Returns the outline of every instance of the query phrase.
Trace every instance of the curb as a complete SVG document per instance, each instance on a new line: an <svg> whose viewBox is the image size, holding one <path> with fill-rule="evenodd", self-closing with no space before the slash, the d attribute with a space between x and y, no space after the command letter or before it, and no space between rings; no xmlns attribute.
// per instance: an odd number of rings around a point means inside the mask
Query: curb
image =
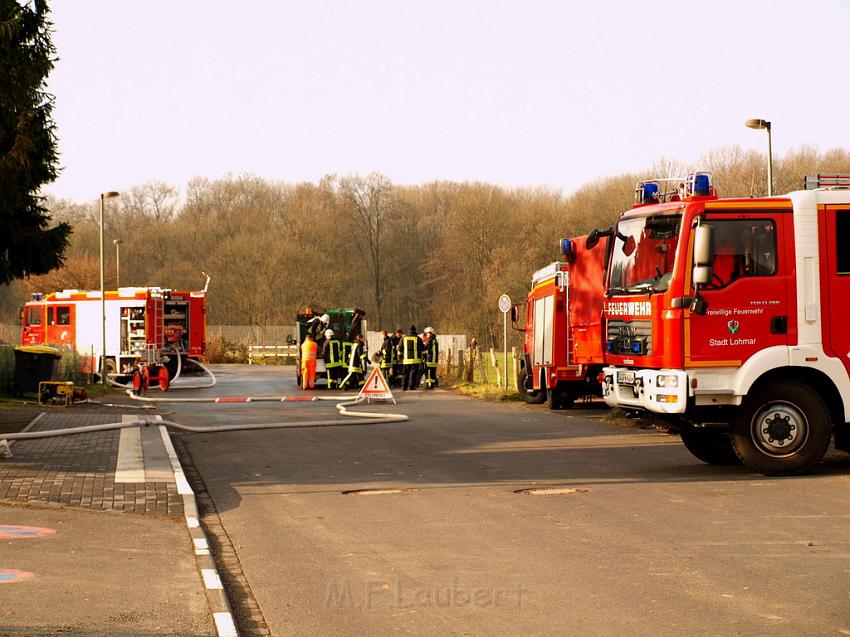
<svg viewBox="0 0 850 637"><path fill-rule="evenodd" d="M186 478L165 425L159 425L161 436L173 470L178 492L183 498L184 512L188 530L193 543L197 566L203 581L208 604L212 612L218 637L238 637L238 632L236 628L230 604L223 586L221 578L210 552L208 540L200 523L200 518L194 493ZM156 416L157 420L162 421L162 416Z"/></svg>

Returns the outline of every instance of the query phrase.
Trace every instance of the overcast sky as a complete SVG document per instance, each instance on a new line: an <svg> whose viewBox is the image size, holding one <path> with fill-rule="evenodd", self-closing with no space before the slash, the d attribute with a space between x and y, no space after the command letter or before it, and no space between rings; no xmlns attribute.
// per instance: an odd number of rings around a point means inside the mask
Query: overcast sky
<svg viewBox="0 0 850 637"><path fill-rule="evenodd" d="M323 175L380 172L402 185L438 180L480 180L507 186L552 186L569 192L595 178L645 169L660 157L692 163L709 149L735 144L765 152L766 133L745 128L743 121L754 116L772 121L775 155L804 144L850 148L850 82L847 77L850 0L666 2L656 0L599 2L559 1L261 1L257 2L68 0L51 2L59 61L48 82L55 97L62 175L46 192L80 202L157 179L182 188L194 176L214 178L245 173L287 182L318 181Z"/></svg>

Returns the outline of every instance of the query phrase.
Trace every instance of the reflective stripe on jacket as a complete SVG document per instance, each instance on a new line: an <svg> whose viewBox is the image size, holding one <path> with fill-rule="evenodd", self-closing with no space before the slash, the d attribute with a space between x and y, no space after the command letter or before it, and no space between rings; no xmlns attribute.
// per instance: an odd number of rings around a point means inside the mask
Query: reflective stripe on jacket
<svg viewBox="0 0 850 637"><path fill-rule="evenodd" d="M332 368L342 366L344 363L341 356L342 352L341 342L336 339L330 339L325 342L323 349L323 357L327 368Z"/></svg>
<svg viewBox="0 0 850 637"><path fill-rule="evenodd" d="M301 346L301 361L316 360L317 356L318 347L315 341L309 341L305 340Z"/></svg>
<svg viewBox="0 0 850 637"><path fill-rule="evenodd" d="M425 344L425 356L426 366L431 367L436 367L439 359L439 347L436 338L432 336L427 344Z"/></svg>
<svg viewBox="0 0 850 637"><path fill-rule="evenodd" d="M421 353L422 343L418 336L405 336L402 343L403 352L402 365L420 364L422 362Z"/></svg>

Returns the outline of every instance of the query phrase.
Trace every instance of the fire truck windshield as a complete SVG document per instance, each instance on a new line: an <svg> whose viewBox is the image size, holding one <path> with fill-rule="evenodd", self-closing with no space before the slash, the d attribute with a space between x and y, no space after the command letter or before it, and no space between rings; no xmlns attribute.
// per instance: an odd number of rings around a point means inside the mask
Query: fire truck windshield
<svg viewBox="0 0 850 637"><path fill-rule="evenodd" d="M615 233L610 268L609 293L620 294L643 294L666 291L669 286L674 264L682 216L677 214L622 219L618 224Z"/></svg>

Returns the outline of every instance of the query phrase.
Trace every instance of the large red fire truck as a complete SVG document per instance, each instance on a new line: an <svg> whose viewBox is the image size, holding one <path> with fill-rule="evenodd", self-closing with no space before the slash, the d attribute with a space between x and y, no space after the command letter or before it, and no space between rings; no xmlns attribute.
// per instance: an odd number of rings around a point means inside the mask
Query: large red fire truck
<svg viewBox="0 0 850 637"><path fill-rule="evenodd" d="M836 448L850 450L850 331L846 327L850 281L850 176L807 176L803 189L778 198L718 199L708 173L694 173L678 188L668 189L663 179L638 183L636 206L623 214L611 232L603 318L606 366L602 374L604 400L612 406L655 414L679 431L686 446L700 460L714 464L741 462L769 476L804 473L823 458L834 433Z"/></svg>
<svg viewBox="0 0 850 637"><path fill-rule="evenodd" d="M575 399L582 396L600 393L598 377L603 361L601 342L601 315L604 286L604 254L602 250L589 250L585 248L586 236L560 241L564 260L555 262L533 274L527 302L525 327L520 329L525 332L523 357L520 362L519 391L525 401L532 404L546 402L551 409L571 407ZM518 312L515 306L512 312L513 323L517 322Z"/></svg>
<svg viewBox="0 0 850 637"><path fill-rule="evenodd" d="M106 353L103 352L103 317L100 291L65 290L44 295L38 294L22 308L22 345L52 345L78 352L89 370L100 373L104 359L107 373L120 377L131 374L140 362L163 365L168 371L168 378L172 378L188 359L196 359L206 354L206 291L176 291L151 287L143 288L130 287L106 292L104 303Z"/></svg>

